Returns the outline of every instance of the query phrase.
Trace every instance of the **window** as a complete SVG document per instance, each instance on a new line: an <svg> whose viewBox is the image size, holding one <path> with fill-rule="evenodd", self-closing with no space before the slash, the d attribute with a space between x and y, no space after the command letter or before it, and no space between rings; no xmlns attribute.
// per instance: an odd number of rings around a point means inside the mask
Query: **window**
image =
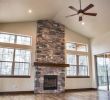
<svg viewBox="0 0 110 100"><path fill-rule="evenodd" d="M66 43L66 49L69 50L76 50L76 44L74 43Z"/></svg>
<svg viewBox="0 0 110 100"><path fill-rule="evenodd" d="M74 55L67 55L67 63L71 65L69 66L71 67L67 68L67 75L72 76L78 75L77 74L76 61L76 56Z"/></svg>
<svg viewBox="0 0 110 100"><path fill-rule="evenodd" d="M33 39L29 36L25 36L13 34L4 33L0 33L0 42L7 43L11 43L25 45L31 45L31 41Z"/></svg>
<svg viewBox="0 0 110 100"><path fill-rule="evenodd" d="M72 43L68 42L67 44L66 42L66 50L77 51L88 52L88 45L86 44L76 43Z"/></svg>
<svg viewBox="0 0 110 100"><path fill-rule="evenodd" d="M79 65L78 63L79 67L79 75L82 76L87 76L88 74L88 57L86 56L78 56Z"/></svg>
<svg viewBox="0 0 110 100"><path fill-rule="evenodd" d="M77 44L77 51L88 52L88 48L87 44Z"/></svg>
<svg viewBox="0 0 110 100"><path fill-rule="evenodd" d="M14 75L28 75L29 73L29 68L31 60L31 55L30 57L31 53L31 52L27 50L15 50L15 66Z"/></svg>
<svg viewBox="0 0 110 100"><path fill-rule="evenodd" d="M15 37L15 35L10 34L0 33L0 42L10 43L14 43Z"/></svg>
<svg viewBox="0 0 110 100"><path fill-rule="evenodd" d="M26 36L17 36L17 39L16 43L18 44L31 45L31 38Z"/></svg>
<svg viewBox="0 0 110 100"><path fill-rule="evenodd" d="M4 33L2 33L4 34L0 33L0 42L2 42L5 46L5 43L11 43L7 46L9 47L0 47L0 75L5 76L5 75L8 76L8 75L11 76L20 76L29 75L29 71L31 63L31 52L30 50L25 48L25 46L26 45L30 45L30 46L27 47L30 48L31 48L31 38L27 36L25 37L26 36L14 35L14 34L12 35ZM27 39L24 43L24 40L20 42L17 42L17 37L21 37L22 38L23 36L23 39ZM18 44L23 45L24 45L24 46L19 46L21 47L23 48L19 48L19 49L15 47L18 47ZM12 45L13 43L14 45L14 46ZM2 37L3 35L3 39Z"/></svg>
<svg viewBox="0 0 110 100"><path fill-rule="evenodd" d="M5 48L0 48L0 74L3 75L7 75L11 74L12 65L13 57L13 51L15 50L11 49Z"/></svg>
<svg viewBox="0 0 110 100"><path fill-rule="evenodd" d="M71 65L68 67L67 68L67 76L88 76L88 52L87 54L88 48L86 44L75 43L70 44L72 43L67 43L66 45L67 57L66 55L67 61L67 63ZM76 45L74 47L76 48L72 49L73 48L73 44ZM77 52L74 52L75 51Z"/></svg>

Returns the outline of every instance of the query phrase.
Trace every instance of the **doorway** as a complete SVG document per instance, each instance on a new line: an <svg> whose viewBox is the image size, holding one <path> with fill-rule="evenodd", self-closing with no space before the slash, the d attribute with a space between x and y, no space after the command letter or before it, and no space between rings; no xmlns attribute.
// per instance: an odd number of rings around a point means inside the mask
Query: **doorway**
<svg viewBox="0 0 110 100"><path fill-rule="evenodd" d="M97 85L99 90L103 90L110 91L110 53L102 53L104 54L100 54L95 56L96 60L96 66L97 80Z"/></svg>

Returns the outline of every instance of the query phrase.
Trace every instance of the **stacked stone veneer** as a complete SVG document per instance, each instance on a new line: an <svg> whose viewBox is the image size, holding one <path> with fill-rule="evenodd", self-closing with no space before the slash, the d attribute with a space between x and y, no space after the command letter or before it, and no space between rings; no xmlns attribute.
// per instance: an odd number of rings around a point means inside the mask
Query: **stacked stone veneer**
<svg viewBox="0 0 110 100"><path fill-rule="evenodd" d="M37 23L37 34L36 51L36 61L40 63L57 63L64 64L65 62L65 46L64 42L65 44L64 37L65 36L64 29L65 29L63 25L60 24L53 21L45 20L39 20ZM43 66L35 66L36 70L35 79L35 93L55 93L64 91L65 81L65 68L61 67ZM44 75L56 75L58 76L57 89L58 90L44 90L43 87L44 79Z"/></svg>

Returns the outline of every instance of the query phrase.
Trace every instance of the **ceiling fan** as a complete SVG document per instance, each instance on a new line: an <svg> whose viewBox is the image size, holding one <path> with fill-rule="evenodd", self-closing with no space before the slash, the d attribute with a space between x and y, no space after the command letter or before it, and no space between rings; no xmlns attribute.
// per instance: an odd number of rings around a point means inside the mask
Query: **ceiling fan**
<svg viewBox="0 0 110 100"><path fill-rule="evenodd" d="M83 15L96 16L98 14L96 13L89 13L85 11L87 11L93 7L95 6L93 4L89 4L86 8L82 9L81 6L81 0L79 0L80 4L80 9L79 10L72 6L69 6L69 8L77 12L75 13L77 14L73 14L65 17L71 17L77 15L79 15L79 21L82 21L83 19L83 17L82 19Z"/></svg>

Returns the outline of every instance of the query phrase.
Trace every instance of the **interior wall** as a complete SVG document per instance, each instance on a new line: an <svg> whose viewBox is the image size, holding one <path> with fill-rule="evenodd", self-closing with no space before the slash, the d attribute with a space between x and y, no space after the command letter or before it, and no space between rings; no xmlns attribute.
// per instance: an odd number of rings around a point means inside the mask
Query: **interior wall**
<svg viewBox="0 0 110 100"><path fill-rule="evenodd" d="M93 79L92 83L92 87L95 87L93 88L97 87L96 80L96 72L95 74L96 70L95 62L94 55L95 55L107 52L110 52L110 32L106 33L104 33L104 35L99 36L91 40L92 52L92 57L93 61L92 59L93 63L93 72L92 76L93 74L93 78L92 81Z"/></svg>
<svg viewBox="0 0 110 100"><path fill-rule="evenodd" d="M92 52L94 55L106 52L110 52L110 45L109 47L110 43L110 32L106 33L105 34L100 36L101 37L97 37L91 40L92 46Z"/></svg>
<svg viewBox="0 0 110 100"><path fill-rule="evenodd" d="M11 91L30 91L34 90L34 69L33 65L32 65L31 70L31 78L0 78L0 92ZM10 32L18 34L22 34L31 35L33 37L32 52L32 64L35 60L35 53L36 45L35 47L36 41L36 32L37 32L36 28L37 30L36 26L37 28L36 22L25 22L23 23L12 23L4 24L0 24L0 31L6 32ZM91 59L90 59L89 67L90 78L66 78L65 83L65 89L69 89L86 88L91 88L92 86L92 74ZM71 31L68 29L66 29L65 32L66 33L65 36L65 41L68 42L74 42L85 43L89 44L90 47L90 42L89 39L83 36ZM91 58L91 53L90 48L89 46L89 59L90 57Z"/></svg>
<svg viewBox="0 0 110 100"><path fill-rule="evenodd" d="M65 33L66 33L65 36L65 42L75 42L88 44L89 46L88 50L89 52L88 57L89 55L89 72L90 78L66 78L65 85L65 89L76 89L80 88L78 89L83 88L92 88L92 68L91 55L90 40L87 38L74 32L69 30L69 29L66 28Z"/></svg>

